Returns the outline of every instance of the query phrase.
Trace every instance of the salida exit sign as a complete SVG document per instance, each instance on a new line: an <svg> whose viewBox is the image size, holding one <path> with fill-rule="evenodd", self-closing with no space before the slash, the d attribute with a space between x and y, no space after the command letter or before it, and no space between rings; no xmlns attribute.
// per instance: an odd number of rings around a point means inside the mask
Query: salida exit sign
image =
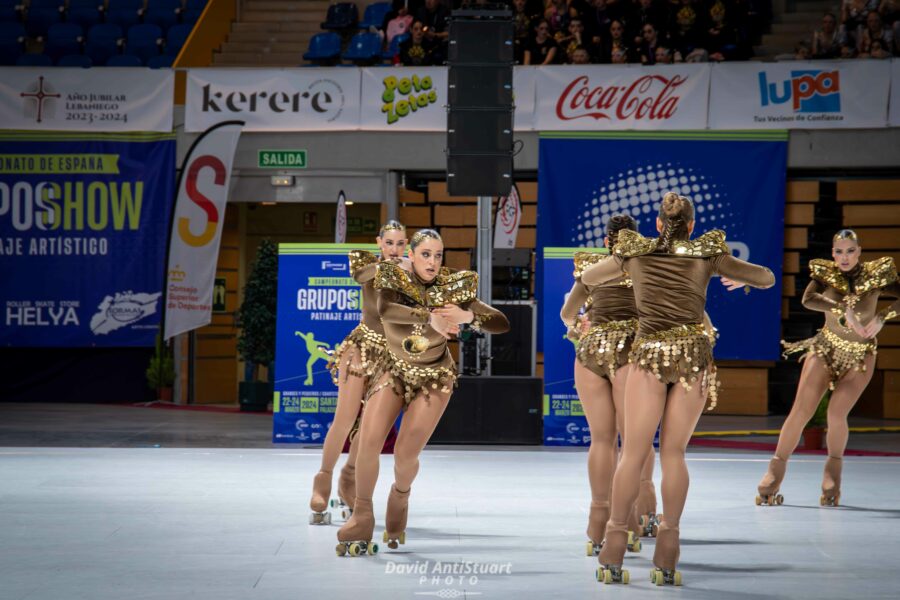
<svg viewBox="0 0 900 600"><path fill-rule="evenodd" d="M258 150L258 167L279 169L290 168L307 168L307 152L304 148L297 150Z"/></svg>

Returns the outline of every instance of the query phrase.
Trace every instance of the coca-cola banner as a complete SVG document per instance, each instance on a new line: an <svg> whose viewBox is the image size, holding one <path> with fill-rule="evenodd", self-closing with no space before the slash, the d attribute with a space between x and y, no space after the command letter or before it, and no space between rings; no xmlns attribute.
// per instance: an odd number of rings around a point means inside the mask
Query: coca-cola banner
<svg viewBox="0 0 900 600"><path fill-rule="evenodd" d="M834 61L761 63L757 62L714 65L711 85L709 125L711 129L776 129L878 128L886 126L891 70L890 61Z"/></svg>
<svg viewBox="0 0 900 600"><path fill-rule="evenodd" d="M639 65L613 65L557 66L539 69L536 81L536 95L534 128L538 130L672 130L705 129L707 124L707 108L710 73L709 66L700 64L684 64L647 67Z"/></svg>
<svg viewBox="0 0 900 600"><path fill-rule="evenodd" d="M220 122L230 120L245 121L244 131L300 131L323 130L355 130L359 128L360 110L360 74L358 69L315 69L294 68L290 69L193 69L189 72L185 112L185 130L189 132L203 131Z"/></svg>

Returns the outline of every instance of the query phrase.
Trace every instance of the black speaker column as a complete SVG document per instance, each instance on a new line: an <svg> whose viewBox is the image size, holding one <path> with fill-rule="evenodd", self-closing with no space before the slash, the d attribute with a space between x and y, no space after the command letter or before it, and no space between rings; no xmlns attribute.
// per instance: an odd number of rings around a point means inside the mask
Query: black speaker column
<svg viewBox="0 0 900 600"><path fill-rule="evenodd" d="M511 190L513 167L513 99L514 27L510 10L500 5L496 8L490 7L452 11L449 29L448 120L447 130L448 190L451 196L506 196Z"/></svg>

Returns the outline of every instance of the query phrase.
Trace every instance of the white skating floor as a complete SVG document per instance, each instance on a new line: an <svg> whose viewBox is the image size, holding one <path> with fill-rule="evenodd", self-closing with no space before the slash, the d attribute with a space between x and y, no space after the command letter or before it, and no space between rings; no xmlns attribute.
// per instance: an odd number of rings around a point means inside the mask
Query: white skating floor
<svg viewBox="0 0 900 600"><path fill-rule="evenodd" d="M594 579L596 559L584 556L588 495L584 451L438 447L426 449L411 499L407 544L396 551L383 548L375 557L337 558L333 550L340 515L331 526L308 526L309 485L320 460L317 451L304 449L0 448L0 600L280 599L527 598L642 598L647 597L797 599L898 598L900 590L900 458L845 458L842 508L818 507L823 457L797 456L790 462L782 507L755 507L755 487L767 465L767 454L689 452L692 485L681 527L683 588L656 589L648 580L654 541L646 541L643 551L625 558L633 580L629 586L605 586ZM377 538L381 537L386 496L391 481L392 457L382 456L382 474L376 494Z"/></svg>

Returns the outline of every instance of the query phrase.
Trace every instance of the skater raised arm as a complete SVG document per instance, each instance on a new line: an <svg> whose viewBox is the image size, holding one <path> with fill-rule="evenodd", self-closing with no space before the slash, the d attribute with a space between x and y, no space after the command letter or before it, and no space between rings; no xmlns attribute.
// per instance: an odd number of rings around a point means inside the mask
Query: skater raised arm
<svg viewBox="0 0 900 600"><path fill-rule="evenodd" d="M741 284L761 289L767 289L775 285L775 276L769 268L744 261L729 254L722 254L711 259L714 273Z"/></svg>
<svg viewBox="0 0 900 600"><path fill-rule="evenodd" d="M606 260L601 261L587 269L581 274L581 282L589 286L601 285L609 282L621 277L625 274L622 265L622 259L615 255Z"/></svg>
<svg viewBox="0 0 900 600"><path fill-rule="evenodd" d="M842 303L827 297L823 294L827 289L827 285L815 280L811 280L804 292L802 299L802 303L803 307L809 310L828 313L836 311L836 314L841 315L844 311Z"/></svg>
<svg viewBox="0 0 900 600"><path fill-rule="evenodd" d="M576 280L567 296L566 300L560 312L560 318L567 327L571 328L576 324L579 313L589 298L588 288L580 281Z"/></svg>

